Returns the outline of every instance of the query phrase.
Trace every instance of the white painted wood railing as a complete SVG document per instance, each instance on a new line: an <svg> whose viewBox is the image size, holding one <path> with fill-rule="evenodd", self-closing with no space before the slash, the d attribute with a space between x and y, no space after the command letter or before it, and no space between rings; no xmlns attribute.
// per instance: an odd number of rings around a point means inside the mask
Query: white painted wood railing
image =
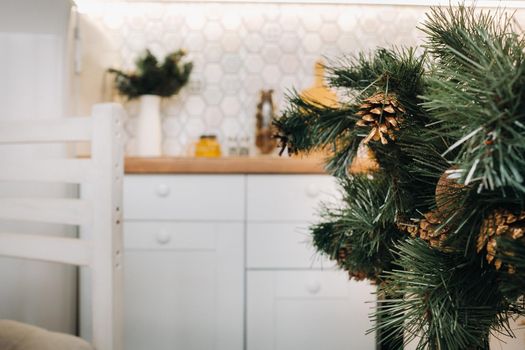
<svg viewBox="0 0 525 350"><path fill-rule="evenodd" d="M122 201L123 153L121 131L123 110L118 104L102 104L94 106L91 117L81 118L66 118L54 120L16 121L0 121L0 144L25 144L87 141L91 143L91 159L10 159L1 164L0 181L26 181L72 183L88 187L89 191L82 191L84 198L0 198L0 220L11 220L73 225L77 225L90 233L90 239L80 239L4 232L0 232L0 256L5 256L70 264L89 267L91 271L92 333L92 342L97 350L122 350L122 223Z"/></svg>

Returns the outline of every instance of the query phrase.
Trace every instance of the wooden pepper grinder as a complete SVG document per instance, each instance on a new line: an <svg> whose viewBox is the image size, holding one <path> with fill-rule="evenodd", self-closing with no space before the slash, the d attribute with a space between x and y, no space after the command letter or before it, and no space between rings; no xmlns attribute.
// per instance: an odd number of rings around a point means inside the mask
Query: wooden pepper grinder
<svg viewBox="0 0 525 350"><path fill-rule="evenodd" d="M255 143L261 154L267 154L271 153L276 149L277 141L273 136L274 134L274 129L272 125L272 122L275 117L275 108L272 97L273 90L261 90L259 102L257 105L256 122L256 132Z"/></svg>

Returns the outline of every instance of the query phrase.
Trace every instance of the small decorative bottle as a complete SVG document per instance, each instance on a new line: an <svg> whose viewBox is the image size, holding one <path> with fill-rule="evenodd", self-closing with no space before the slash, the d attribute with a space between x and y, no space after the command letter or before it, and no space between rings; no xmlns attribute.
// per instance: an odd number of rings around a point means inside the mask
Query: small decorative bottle
<svg viewBox="0 0 525 350"><path fill-rule="evenodd" d="M275 114L275 108L272 97L273 90L261 90L259 103L257 104L256 123L255 143L261 154L268 154L275 150L277 142L274 137L274 130L272 124Z"/></svg>

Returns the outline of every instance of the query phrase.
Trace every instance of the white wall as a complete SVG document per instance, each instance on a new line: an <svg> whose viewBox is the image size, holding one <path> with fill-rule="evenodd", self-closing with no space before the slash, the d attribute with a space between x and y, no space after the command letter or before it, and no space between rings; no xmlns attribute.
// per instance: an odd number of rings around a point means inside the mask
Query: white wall
<svg viewBox="0 0 525 350"><path fill-rule="evenodd" d="M69 66L67 57L70 32L69 23L71 4L66 0L0 0L0 119L39 119L63 117L68 109L68 94ZM2 258L0 264L0 318L13 319L41 326L53 330L74 333L76 328L76 268L55 264ZM22 184L0 183L0 196L19 195L54 196L69 196L74 194L76 189L64 185ZM10 157L55 157L65 155L67 150L62 145L48 145L46 146L0 146L0 172L3 159ZM7 230L21 233L35 231L42 234L67 235L76 235L76 228L53 225L38 225L1 221L0 230Z"/></svg>

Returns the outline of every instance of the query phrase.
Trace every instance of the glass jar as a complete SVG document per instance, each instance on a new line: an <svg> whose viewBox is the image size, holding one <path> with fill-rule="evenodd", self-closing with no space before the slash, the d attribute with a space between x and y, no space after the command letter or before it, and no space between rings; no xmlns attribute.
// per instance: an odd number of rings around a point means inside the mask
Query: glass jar
<svg viewBox="0 0 525 350"><path fill-rule="evenodd" d="M195 149L195 157L214 158L221 157L221 148L216 136L214 135L202 135L199 140L196 144Z"/></svg>

